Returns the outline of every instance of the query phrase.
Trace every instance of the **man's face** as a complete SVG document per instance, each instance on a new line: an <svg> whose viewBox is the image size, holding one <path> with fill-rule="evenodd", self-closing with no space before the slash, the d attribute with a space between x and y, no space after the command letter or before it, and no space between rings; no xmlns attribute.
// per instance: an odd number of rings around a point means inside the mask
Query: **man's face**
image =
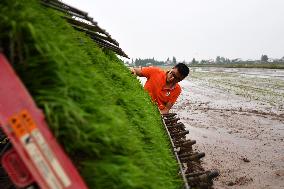
<svg viewBox="0 0 284 189"><path fill-rule="evenodd" d="M167 73L167 82L172 83L177 83L182 80L183 80L183 79L182 75L178 72L177 68L173 68L168 72Z"/></svg>

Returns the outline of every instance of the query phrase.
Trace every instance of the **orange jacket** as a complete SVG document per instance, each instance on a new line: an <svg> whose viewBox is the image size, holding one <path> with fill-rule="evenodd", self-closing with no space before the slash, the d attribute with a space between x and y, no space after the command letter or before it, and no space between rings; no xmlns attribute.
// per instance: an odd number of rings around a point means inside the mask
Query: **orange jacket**
<svg viewBox="0 0 284 189"><path fill-rule="evenodd" d="M146 77L148 79L147 80L144 87L146 91L148 91L153 101L157 103L160 110L164 109L167 102L175 103L177 99L181 92L181 88L178 83L172 88L165 88L166 82L166 72L165 72L159 68L155 67L143 67L141 71L142 76Z"/></svg>

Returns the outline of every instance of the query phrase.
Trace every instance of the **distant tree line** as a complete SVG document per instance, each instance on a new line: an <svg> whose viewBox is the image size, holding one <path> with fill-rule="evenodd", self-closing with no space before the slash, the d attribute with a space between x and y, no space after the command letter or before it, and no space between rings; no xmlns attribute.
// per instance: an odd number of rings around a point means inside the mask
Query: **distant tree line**
<svg viewBox="0 0 284 189"><path fill-rule="evenodd" d="M231 59L220 56L217 56L215 60L211 59L209 60L205 60L197 61L194 57L190 63L193 64L227 64L244 63L284 63L284 56L280 59L272 59L267 57L269 56L265 55L261 55L261 58L258 60L243 60L240 58Z"/></svg>
<svg viewBox="0 0 284 189"><path fill-rule="evenodd" d="M266 55L261 55L260 59L258 60L243 60L240 58L231 59L220 56L217 56L216 59L202 60L199 61L194 58L190 61L189 62L183 61L181 62L190 65L200 65L205 64L203 65L212 64L239 64L237 63L243 64L241 63L250 64L257 64L262 63L260 64L273 63L284 63L284 55L282 58L278 59L272 59L270 58ZM144 67L145 66L173 66L179 63L174 55L171 59L167 57L167 60L163 61L159 61L154 58L155 57L151 58L141 59L140 58L133 60L132 58L131 62L127 61L126 64L133 66L139 67L140 66Z"/></svg>
<svg viewBox="0 0 284 189"><path fill-rule="evenodd" d="M164 65L164 61L159 61L154 59L156 58L151 58L143 59L137 58L139 59L135 59L134 63L133 61L134 66L147 66L151 65L156 66Z"/></svg>
<svg viewBox="0 0 284 189"><path fill-rule="evenodd" d="M140 59L140 58L133 60L132 58L131 62L128 62L127 60L126 64L133 66L139 67L140 66L144 67L145 66L155 66L172 65L176 65L177 63L177 61L175 57L173 57L170 61L170 57L169 59L168 57L166 61L161 61L155 60L154 56L153 58Z"/></svg>

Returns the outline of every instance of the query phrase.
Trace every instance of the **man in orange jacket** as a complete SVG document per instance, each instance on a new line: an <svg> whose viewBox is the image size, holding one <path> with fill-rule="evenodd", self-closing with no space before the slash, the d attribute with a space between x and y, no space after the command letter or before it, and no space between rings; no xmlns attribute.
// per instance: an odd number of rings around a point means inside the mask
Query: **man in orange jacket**
<svg viewBox="0 0 284 189"><path fill-rule="evenodd" d="M176 101L181 92L181 88L178 83L188 76L189 72L189 68L183 63L179 63L170 70L166 72L161 69L157 67L152 67L134 68L131 70L132 74L142 77L146 77L147 79L146 83L144 87L151 97L153 101L157 104L160 111L163 114L169 113L169 111Z"/></svg>

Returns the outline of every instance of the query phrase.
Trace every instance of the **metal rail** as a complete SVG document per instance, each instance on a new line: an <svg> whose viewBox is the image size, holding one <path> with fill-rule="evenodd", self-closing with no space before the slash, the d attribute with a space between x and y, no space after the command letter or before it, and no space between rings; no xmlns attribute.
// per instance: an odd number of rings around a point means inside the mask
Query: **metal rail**
<svg viewBox="0 0 284 189"><path fill-rule="evenodd" d="M184 182L184 188L186 189L190 189L190 186L189 186L186 178L184 169L183 168L182 164L179 159L175 146L172 139L169 131L167 127L164 119L162 118L163 125L169 137L173 151L173 152L178 163L181 175Z"/></svg>
<svg viewBox="0 0 284 189"><path fill-rule="evenodd" d="M41 4L45 6L56 10L64 13L67 14L61 17L65 19L66 19L69 24L77 30L81 32L83 32L90 36L100 47L106 48L114 52L119 55L124 57L129 58L127 54L119 47L119 43L111 37L111 35L97 25L97 22L94 21L93 18L89 17L87 12L85 12L69 5L62 2L58 0L41 0Z"/></svg>

